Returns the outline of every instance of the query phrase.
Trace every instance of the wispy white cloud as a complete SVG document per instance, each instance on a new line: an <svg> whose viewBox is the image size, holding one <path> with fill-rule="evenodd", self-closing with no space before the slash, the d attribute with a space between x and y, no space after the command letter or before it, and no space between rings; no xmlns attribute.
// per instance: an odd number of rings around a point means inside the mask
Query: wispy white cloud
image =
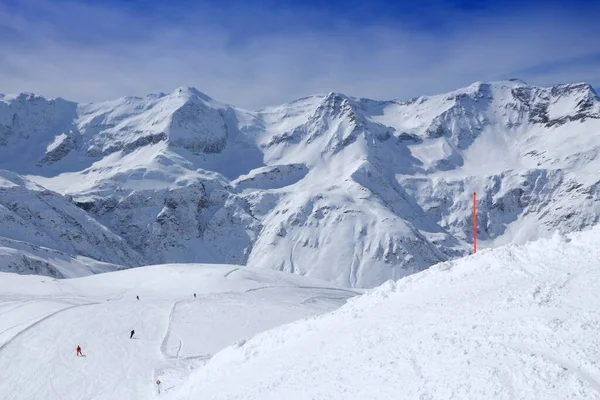
<svg viewBox="0 0 600 400"><path fill-rule="evenodd" d="M230 15L210 7L196 8L178 18L163 18L159 15L138 13L121 7L65 2L32 1L17 9L0 5L0 93L29 91L49 96L60 96L79 101L92 101L171 90L180 85L194 86L219 100L250 108L276 104L309 94L333 91L373 98L405 98L449 90L480 80L502 79L516 74L532 83L544 85L569 81L587 81L596 86L600 86L600 59L599 26L591 21L592 12L551 8L545 10L523 9L516 13L449 13L444 29L417 29L406 21L370 22L360 25L333 18L329 26L323 26L323 15L319 16L318 27L302 23L303 18L314 23L315 17L310 10L280 9L274 12L263 9L249 15L247 9Z"/></svg>

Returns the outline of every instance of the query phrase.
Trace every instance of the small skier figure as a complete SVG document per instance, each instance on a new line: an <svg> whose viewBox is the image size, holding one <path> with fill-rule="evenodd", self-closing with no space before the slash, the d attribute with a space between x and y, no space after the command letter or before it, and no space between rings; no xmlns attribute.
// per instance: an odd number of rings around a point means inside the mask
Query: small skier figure
<svg viewBox="0 0 600 400"><path fill-rule="evenodd" d="M194 298L196 298L196 293L194 293Z"/></svg>
<svg viewBox="0 0 600 400"><path fill-rule="evenodd" d="M137 300L140 300L138 295L137 297L136 295Z"/></svg>
<svg viewBox="0 0 600 400"><path fill-rule="evenodd" d="M81 356L82 356L82 350L80 346L78 344L76 351L76 353L78 357Z"/></svg>
<svg viewBox="0 0 600 400"><path fill-rule="evenodd" d="M135 332L133 329L130 334L130 339L132 339L135 333Z"/></svg>

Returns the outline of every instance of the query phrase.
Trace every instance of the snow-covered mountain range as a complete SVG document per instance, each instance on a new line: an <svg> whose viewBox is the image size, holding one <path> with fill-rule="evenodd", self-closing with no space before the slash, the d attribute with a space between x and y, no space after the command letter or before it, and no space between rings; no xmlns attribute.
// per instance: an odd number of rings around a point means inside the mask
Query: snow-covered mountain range
<svg viewBox="0 0 600 400"><path fill-rule="evenodd" d="M304 98L280 106L250 111L223 104L192 88L179 88L172 92L85 105L27 94L0 96L0 234L0 270L68 277L147 264L182 262L225 263L275 269L326 280L348 287L369 287L422 270L435 263L471 252L472 194L478 192L479 247L521 242L563 231L572 231L596 224L600 217L600 99L588 84L567 84L544 88L513 81L477 83L450 93L402 101L379 101L355 98L335 93Z"/></svg>

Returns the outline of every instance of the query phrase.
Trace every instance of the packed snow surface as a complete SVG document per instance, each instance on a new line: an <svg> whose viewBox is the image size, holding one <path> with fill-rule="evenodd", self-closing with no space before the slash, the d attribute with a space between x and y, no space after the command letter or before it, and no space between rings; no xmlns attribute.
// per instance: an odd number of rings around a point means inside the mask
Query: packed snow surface
<svg viewBox="0 0 600 400"><path fill-rule="evenodd" d="M4 400L137 400L153 398L157 393L156 381L160 379L163 394L170 392L179 382L218 351L233 343L282 324L336 309L357 292L330 287L322 282L279 272L233 266L189 265L162 265L127 270L73 279L53 279L49 277L0 273L0 397ZM77 358L75 350L79 344L85 356ZM133 339L129 338L132 328L135 332Z"/></svg>
<svg viewBox="0 0 600 400"><path fill-rule="evenodd" d="M256 400L355 399L436 399L600 399L600 295L600 227L567 236L558 235L519 247L513 245L479 252L463 259L439 264L425 271L394 282L390 281L362 296L353 298L339 310L293 323L262 333L247 341L242 341L219 352L202 368L192 373L189 380L164 397L169 400L200 399Z"/></svg>

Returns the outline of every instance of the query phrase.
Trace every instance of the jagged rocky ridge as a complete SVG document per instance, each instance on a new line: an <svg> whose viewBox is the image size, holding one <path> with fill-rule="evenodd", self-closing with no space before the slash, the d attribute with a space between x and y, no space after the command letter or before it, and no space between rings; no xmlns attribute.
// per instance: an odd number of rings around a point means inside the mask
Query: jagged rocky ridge
<svg viewBox="0 0 600 400"><path fill-rule="evenodd" d="M319 278L349 286L368 287L427 268L434 263L469 253L471 245L471 197L477 191L480 246L484 247L533 239L560 231L574 231L597 223L600 213L600 157L600 99L588 84L571 84L542 88L515 81L477 83L450 93L402 101L373 101L333 93L311 97L253 112L222 104L191 88L180 88L172 92L91 104L81 104L27 94L0 97L0 168L5 169L0 201L4 242L0 243L13 257L0 258L0 269L6 270L9 259L13 271L41 270L30 262L26 267L9 243L26 243L59 251L74 260L82 256L108 263L88 270L95 272L107 269L170 262L234 263L276 269ZM69 264L80 275L88 263L61 264L59 277L69 276Z"/></svg>

